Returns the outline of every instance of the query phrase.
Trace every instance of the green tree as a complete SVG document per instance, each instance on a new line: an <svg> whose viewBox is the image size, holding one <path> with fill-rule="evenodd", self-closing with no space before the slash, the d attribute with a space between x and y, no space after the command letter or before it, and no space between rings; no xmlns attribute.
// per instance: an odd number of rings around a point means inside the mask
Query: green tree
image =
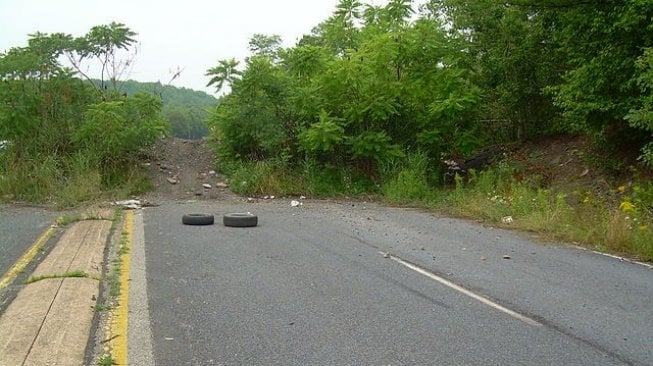
<svg viewBox="0 0 653 366"><path fill-rule="evenodd" d="M216 87L216 91L220 91L226 86L231 85L234 81L239 79L241 72L237 69L238 63L234 58L227 60L222 60L218 61L218 65L209 69L206 74L206 76L210 76L211 78L207 84L208 87L213 85Z"/></svg>

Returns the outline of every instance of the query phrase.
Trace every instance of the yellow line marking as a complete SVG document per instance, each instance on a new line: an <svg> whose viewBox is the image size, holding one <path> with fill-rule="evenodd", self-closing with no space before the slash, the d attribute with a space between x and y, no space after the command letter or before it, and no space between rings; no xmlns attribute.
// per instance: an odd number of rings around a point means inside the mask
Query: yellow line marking
<svg viewBox="0 0 653 366"><path fill-rule="evenodd" d="M29 248L18 260L0 279L0 291L10 285L18 275L18 274L24 270L27 265L31 262L38 253L41 248L54 233L56 229L52 226L44 231ZM58 222L59 218L53 222Z"/></svg>
<svg viewBox="0 0 653 366"><path fill-rule="evenodd" d="M112 356L117 365L127 365L128 333L128 297L129 291L130 251L133 235L133 228L134 216L133 211L127 211L125 216L123 231L126 235L126 239L122 240L123 252L120 256L121 261L120 286L120 293L118 299L118 306L115 310L115 317L112 326L112 333L115 337L112 343Z"/></svg>

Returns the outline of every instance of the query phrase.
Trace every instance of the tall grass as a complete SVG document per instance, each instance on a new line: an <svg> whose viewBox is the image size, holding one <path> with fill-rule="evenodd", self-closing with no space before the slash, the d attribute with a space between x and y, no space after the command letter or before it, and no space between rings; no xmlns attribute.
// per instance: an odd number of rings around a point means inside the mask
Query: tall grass
<svg viewBox="0 0 653 366"><path fill-rule="evenodd" d="M282 162L272 161L261 161L253 163L244 163L232 168L229 174L230 186L233 191L240 194L257 196L270 195L286 196L291 195L303 195L311 197L322 197L355 196L366 194L373 190L374 185L370 180L350 170L318 165L313 160L305 160L295 169Z"/></svg>
<svg viewBox="0 0 653 366"><path fill-rule="evenodd" d="M593 249L632 256L645 260L653 260L653 235L650 230L653 218L638 208L650 207L653 203L641 201L627 213L613 204L605 197L594 197L591 203L588 201L576 203L564 192L557 192L540 187L532 182L515 180L509 170L499 167L472 176L467 183L458 178L455 188L448 190L441 190L437 200L432 202L432 207L440 211L457 216L468 218L479 218L496 225L536 232L549 239L573 242ZM509 224L502 221L509 215L512 219Z"/></svg>
<svg viewBox="0 0 653 366"><path fill-rule="evenodd" d="M105 183L96 158L85 152L79 152L69 157L40 154L36 158L19 160L12 157L10 151L0 153L0 201L19 201L41 203L49 203L61 208L76 206L86 202L117 197L123 197L143 192L149 189L150 185L144 173L134 163L130 165L126 164L123 169L114 173L117 183L110 186Z"/></svg>
<svg viewBox="0 0 653 366"><path fill-rule="evenodd" d="M437 180L428 169L428 158L422 154L412 154L402 159L390 162L381 167L380 183L358 177L350 171L321 165L311 160L304 161L292 170L286 163L271 161L235 165L229 174L232 189L238 193L249 195L305 195L311 197L321 197L354 196L366 194L380 195L381 199L391 204L421 206L458 217L480 219L493 225L538 233L546 239L571 242L593 249L626 255L649 261L653 259L653 183L644 186L618 190L617 197L603 197L599 195L581 200L575 199L572 192L556 191L543 186L539 177L518 180L515 169L509 165L501 164L478 174L472 172L464 179L457 177L453 187L435 187L430 183Z"/></svg>

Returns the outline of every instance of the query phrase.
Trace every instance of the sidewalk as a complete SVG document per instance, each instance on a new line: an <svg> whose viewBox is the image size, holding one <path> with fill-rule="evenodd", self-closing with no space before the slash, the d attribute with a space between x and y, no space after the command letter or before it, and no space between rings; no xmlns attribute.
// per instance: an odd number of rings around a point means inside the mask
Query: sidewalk
<svg viewBox="0 0 653 366"><path fill-rule="evenodd" d="M99 296L100 280L102 275L104 250L109 240L112 221L94 219L75 222L67 228L53 249L32 274L30 282L19 292L14 300L0 317L0 366L25 365L80 365L84 363L85 352L94 316L96 302Z"/></svg>

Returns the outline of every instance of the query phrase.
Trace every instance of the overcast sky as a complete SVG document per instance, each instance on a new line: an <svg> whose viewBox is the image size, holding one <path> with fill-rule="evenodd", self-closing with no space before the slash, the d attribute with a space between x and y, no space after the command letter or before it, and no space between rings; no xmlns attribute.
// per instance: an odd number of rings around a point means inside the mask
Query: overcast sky
<svg viewBox="0 0 653 366"><path fill-rule="evenodd" d="M285 46L292 46L304 34L309 33L314 26L331 15L338 1L330 0L137 0L0 0L0 53L13 47L26 45L28 34L38 31L46 33L64 32L77 36L84 35L94 25L108 24L112 21L123 23L138 34L137 39L140 44L140 50L129 78L141 81L159 81L167 83L178 66L184 70L172 85L214 92L212 88L205 88L208 78L204 76L207 69L217 64L217 60L234 57L242 61L248 54L248 40L254 33L277 34L281 36ZM378 5L385 1L364 1Z"/></svg>

